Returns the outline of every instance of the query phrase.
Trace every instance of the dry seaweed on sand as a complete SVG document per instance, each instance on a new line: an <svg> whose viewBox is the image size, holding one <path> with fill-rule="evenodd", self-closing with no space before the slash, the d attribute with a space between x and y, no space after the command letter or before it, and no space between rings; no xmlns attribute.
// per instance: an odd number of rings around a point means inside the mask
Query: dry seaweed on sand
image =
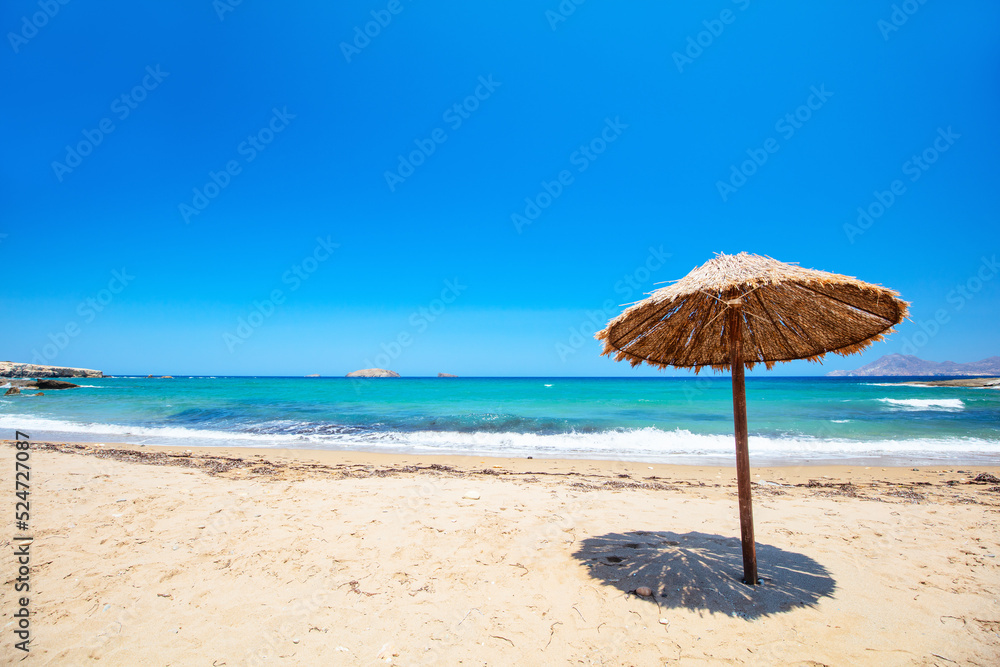
<svg viewBox="0 0 1000 667"><path fill-rule="evenodd" d="M851 498L866 498L858 494L858 487L851 482L839 483L822 482L817 480L810 480L805 484L796 485L811 489L825 489L818 494L830 496L834 495L845 496Z"/></svg>
<svg viewBox="0 0 1000 667"><path fill-rule="evenodd" d="M978 484L995 484L1000 483L1000 478L990 473L984 472L979 474L969 483Z"/></svg>
<svg viewBox="0 0 1000 667"><path fill-rule="evenodd" d="M926 496L911 489L903 488L896 488L885 492L885 495L899 498L914 502L921 502L926 500Z"/></svg>
<svg viewBox="0 0 1000 667"><path fill-rule="evenodd" d="M100 458L151 465L165 465L197 468L214 475L237 469L250 468L261 464L257 461L251 461L236 457L216 456L195 456L185 453L166 452L153 450L145 451L128 448L110 448L67 443L32 442L32 449L43 450L90 455Z"/></svg>

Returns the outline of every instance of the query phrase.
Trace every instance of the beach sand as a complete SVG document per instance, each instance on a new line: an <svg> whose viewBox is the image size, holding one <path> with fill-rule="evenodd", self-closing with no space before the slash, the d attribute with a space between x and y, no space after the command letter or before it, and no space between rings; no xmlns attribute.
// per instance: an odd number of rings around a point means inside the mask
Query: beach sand
<svg viewBox="0 0 1000 667"><path fill-rule="evenodd" d="M31 444L31 574L32 650L26 664L177 665L660 665L664 664L987 665L1000 662L1000 485L966 483L989 468L786 467L754 469L755 519L762 585L754 589L742 585L734 469L600 461L561 461L277 450L132 447ZM2 566L2 663L22 658L12 639L16 565L8 554ZM14 449L8 441L0 450L9 510L13 512ZM13 530L10 522L2 546L11 554ZM633 593L646 585L654 597Z"/></svg>

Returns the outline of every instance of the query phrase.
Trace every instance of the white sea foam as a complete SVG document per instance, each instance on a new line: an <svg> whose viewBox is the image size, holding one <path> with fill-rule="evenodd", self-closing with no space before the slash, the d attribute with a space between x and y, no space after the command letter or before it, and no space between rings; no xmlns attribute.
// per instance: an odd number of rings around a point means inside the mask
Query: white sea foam
<svg viewBox="0 0 1000 667"><path fill-rule="evenodd" d="M260 446L291 443L301 439L299 435L263 435L217 430L180 427L146 427L88 422L79 422L49 419L13 414L15 415L0 415L0 429L18 429L24 431L34 430L40 433L53 433L62 435L97 436L116 436L118 442L128 442L140 444L167 444L167 441L186 439L213 441L216 445L226 442L242 445L258 441ZM82 441L91 441L86 436ZM32 436L36 441L40 438Z"/></svg>
<svg viewBox="0 0 1000 667"><path fill-rule="evenodd" d="M121 442L175 446L207 446L280 447L373 450L450 454L610 459L675 462L729 462L733 456L733 436L729 434L697 434L684 429L666 431L650 427L587 433L544 434L441 431L396 431L319 434L260 434L179 427L142 427L45 419L23 415L0 415L0 429L18 429L32 434L32 439L92 442ZM965 459L990 462L1000 460L1000 442L976 438L929 438L890 440L823 439L806 436L772 437L750 436L749 445L756 462L821 461L876 458L921 461Z"/></svg>
<svg viewBox="0 0 1000 667"><path fill-rule="evenodd" d="M920 410L959 411L965 408L964 402L960 399L903 399L879 398L878 401L886 404L895 409L902 410Z"/></svg>

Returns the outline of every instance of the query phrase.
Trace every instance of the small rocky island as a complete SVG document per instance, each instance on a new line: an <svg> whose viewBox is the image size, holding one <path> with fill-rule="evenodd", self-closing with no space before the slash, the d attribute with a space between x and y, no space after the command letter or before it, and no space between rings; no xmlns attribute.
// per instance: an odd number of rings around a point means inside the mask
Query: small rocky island
<svg viewBox="0 0 1000 667"><path fill-rule="evenodd" d="M377 368L371 368L367 369L363 369L351 372L346 375L346 377L353 378L397 378L401 376L394 371Z"/></svg>
<svg viewBox="0 0 1000 667"><path fill-rule="evenodd" d="M440 378L455 378L458 376L457 375L446 373L440 372L436 375Z"/></svg>

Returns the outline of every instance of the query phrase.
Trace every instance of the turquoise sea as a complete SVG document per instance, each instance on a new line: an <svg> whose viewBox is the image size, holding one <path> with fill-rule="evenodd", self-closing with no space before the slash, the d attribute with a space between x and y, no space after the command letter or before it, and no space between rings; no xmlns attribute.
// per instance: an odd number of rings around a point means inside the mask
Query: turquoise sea
<svg viewBox="0 0 1000 667"><path fill-rule="evenodd" d="M0 432L10 438L16 428L37 439L89 442L126 442L190 447L214 445L573 458L598 458L699 464L732 463L733 439L731 385L727 375L684 378L439 378L381 379L246 377L109 378L76 380L82 388L46 392L44 397L16 396L0 398ZM751 458L754 464L854 462L893 464L1000 464L1000 391L994 389L904 386L901 378L751 377L747 382Z"/></svg>

